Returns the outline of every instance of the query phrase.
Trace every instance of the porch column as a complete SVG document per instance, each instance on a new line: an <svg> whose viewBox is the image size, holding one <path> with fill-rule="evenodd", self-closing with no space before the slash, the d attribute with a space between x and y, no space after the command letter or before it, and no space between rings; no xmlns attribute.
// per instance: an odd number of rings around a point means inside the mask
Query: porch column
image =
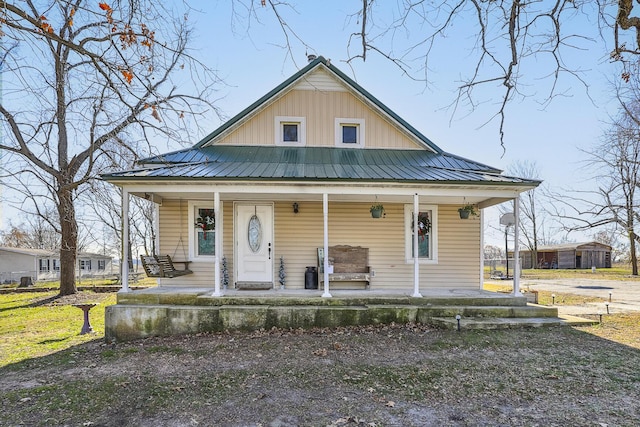
<svg viewBox="0 0 640 427"><path fill-rule="evenodd" d="M519 289L520 281L520 270L519 247L519 196L514 197L514 214L515 218L514 225L514 259L513 292L514 296L523 296ZM508 253L507 256L508 259Z"/></svg>
<svg viewBox="0 0 640 427"><path fill-rule="evenodd" d="M129 250L128 252L129 244L129 192L124 187L122 190L122 215L121 219L122 223L122 237L121 260L121 288L120 292L128 292L130 291L128 283L129 273L128 265L129 261Z"/></svg>
<svg viewBox="0 0 640 427"><path fill-rule="evenodd" d="M329 273L328 268L329 264L328 249L328 194L323 192L323 212L324 238L323 246L324 256L323 264L324 278L324 291L321 297L328 298L332 297L329 291Z"/></svg>
<svg viewBox="0 0 640 427"><path fill-rule="evenodd" d="M413 242L414 280L414 288L413 297L423 297L420 293L419 267L418 236L418 225L419 203L419 196L415 192L413 200L413 231L414 229L413 238Z"/></svg>
<svg viewBox="0 0 640 427"><path fill-rule="evenodd" d="M484 233L485 229L484 224L484 209L480 209L480 272L479 289L482 291L484 287L484 266L485 262L484 251Z"/></svg>
<svg viewBox="0 0 640 427"><path fill-rule="evenodd" d="M220 282L220 269L221 247L220 241L221 229L221 221L220 208L220 196L219 192L214 192L214 214L215 222L214 245L214 250L215 254L214 261L214 291L213 296L217 297L222 296Z"/></svg>

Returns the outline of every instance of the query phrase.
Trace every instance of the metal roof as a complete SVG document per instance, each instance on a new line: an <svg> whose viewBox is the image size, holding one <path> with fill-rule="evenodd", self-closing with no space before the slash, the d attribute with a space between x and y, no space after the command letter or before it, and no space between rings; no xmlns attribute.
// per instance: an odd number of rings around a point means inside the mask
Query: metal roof
<svg viewBox="0 0 640 427"><path fill-rule="evenodd" d="M233 146L228 145L213 145L182 150L146 159L140 162L144 168L103 175L107 181L138 179L151 180L173 179L177 180L318 180L397 182L445 182L486 184L493 183L537 186L540 182L519 178L503 176L500 170L479 163L446 153L438 153L422 150L356 149L326 147Z"/></svg>

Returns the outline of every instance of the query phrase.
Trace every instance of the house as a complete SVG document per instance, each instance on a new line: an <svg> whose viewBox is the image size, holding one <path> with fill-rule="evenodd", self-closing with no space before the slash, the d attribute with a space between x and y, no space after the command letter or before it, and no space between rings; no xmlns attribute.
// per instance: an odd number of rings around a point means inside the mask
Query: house
<svg viewBox="0 0 640 427"><path fill-rule="evenodd" d="M5 283L19 282L21 277L29 276L34 280L55 280L59 278L60 268L59 251L51 250L5 247L0 247L0 282ZM83 252L79 252L77 258L77 265L76 276L98 276L112 273L112 257L105 255Z"/></svg>
<svg viewBox="0 0 640 427"><path fill-rule="evenodd" d="M592 242L570 243L540 246L537 251L537 261L534 267L532 260L532 252L529 250L520 250L521 263L522 268L567 269L588 269L593 267L600 268L611 268L611 254L612 246L594 241Z"/></svg>
<svg viewBox="0 0 640 427"><path fill-rule="evenodd" d="M493 167L446 152L324 58L312 58L306 66L190 148L139 160L137 168L104 175L105 180L122 188L124 217L128 216L129 196L150 200L157 204L159 253L172 256L177 268L191 273L158 279L159 289L210 289L209 295L217 299L239 289L305 290L310 267L317 268L322 297L330 298L335 289L362 289L361 293L380 291L407 292L415 298L428 289L475 290L482 289L482 223L480 215L463 220L458 210L470 204L481 213L484 208L518 198L520 193L539 186L540 181L506 176ZM367 272L357 276L331 274L335 247L366 249ZM384 211L380 218L373 218L372 205L383 205ZM123 280L123 292L128 292L127 280Z"/></svg>

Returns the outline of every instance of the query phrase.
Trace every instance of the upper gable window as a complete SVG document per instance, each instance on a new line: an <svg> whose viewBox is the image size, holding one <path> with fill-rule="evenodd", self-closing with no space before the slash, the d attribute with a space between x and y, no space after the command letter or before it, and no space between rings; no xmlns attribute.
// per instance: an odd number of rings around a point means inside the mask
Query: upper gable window
<svg viewBox="0 0 640 427"><path fill-rule="evenodd" d="M293 117L277 116L275 119L275 141L276 145L289 146L304 146L306 143L306 121L305 117Z"/></svg>
<svg viewBox="0 0 640 427"><path fill-rule="evenodd" d="M358 147L356 148L364 147L365 133L365 123L364 119L344 118L335 118L335 145L341 147Z"/></svg>

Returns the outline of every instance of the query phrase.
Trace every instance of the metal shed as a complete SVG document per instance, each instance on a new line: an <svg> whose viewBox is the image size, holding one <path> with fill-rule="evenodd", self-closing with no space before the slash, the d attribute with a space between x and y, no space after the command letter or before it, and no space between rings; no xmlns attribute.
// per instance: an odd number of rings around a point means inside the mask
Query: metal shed
<svg viewBox="0 0 640 427"><path fill-rule="evenodd" d="M535 267L531 251L526 249L520 250L522 268L565 269L586 269L594 267L599 268L611 268L611 246L597 242L583 242L581 243L570 243L540 246L537 252L537 259Z"/></svg>

